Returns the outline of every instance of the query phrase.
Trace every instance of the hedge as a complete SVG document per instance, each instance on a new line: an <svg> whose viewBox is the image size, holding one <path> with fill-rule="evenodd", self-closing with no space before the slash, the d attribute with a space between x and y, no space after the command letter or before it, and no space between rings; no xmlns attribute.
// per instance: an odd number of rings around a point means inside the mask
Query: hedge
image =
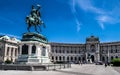
<svg viewBox="0 0 120 75"><path fill-rule="evenodd" d="M114 66L120 66L120 58L114 58L111 62L113 65Z"/></svg>

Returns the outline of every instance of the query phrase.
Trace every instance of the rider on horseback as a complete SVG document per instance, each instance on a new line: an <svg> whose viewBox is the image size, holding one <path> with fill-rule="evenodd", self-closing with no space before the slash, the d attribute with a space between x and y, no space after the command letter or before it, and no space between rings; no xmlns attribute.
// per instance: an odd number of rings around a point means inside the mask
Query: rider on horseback
<svg viewBox="0 0 120 75"><path fill-rule="evenodd" d="M26 21L28 25L28 28L27 28L30 33L29 27L30 29L31 25L34 25L35 27L35 31L39 33L37 30L36 26L43 24L44 26L45 27L44 23L43 22L42 20L41 22L41 17L40 19L41 15L39 11L41 7L40 5L37 5L38 7L36 10L32 4L32 9L30 14L31 15L26 17ZM40 29L40 31L41 31L41 30Z"/></svg>

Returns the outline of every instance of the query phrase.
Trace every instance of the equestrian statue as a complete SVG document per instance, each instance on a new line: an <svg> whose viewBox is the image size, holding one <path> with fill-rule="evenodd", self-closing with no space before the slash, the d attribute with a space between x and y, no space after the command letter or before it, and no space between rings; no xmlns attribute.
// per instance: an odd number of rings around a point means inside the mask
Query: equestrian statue
<svg viewBox="0 0 120 75"><path fill-rule="evenodd" d="M37 5L37 9L35 9L35 8L32 4L32 9L29 16L26 17L26 22L28 26L27 29L29 33L30 31L30 27L33 26L35 27L35 30L38 34L39 32L37 29L38 26L40 29L40 33L42 31L40 27L41 26L43 25L44 29L46 27L44 23L41 19L41 15L39 9L40 11L41 6L39 5Z"/></svg>

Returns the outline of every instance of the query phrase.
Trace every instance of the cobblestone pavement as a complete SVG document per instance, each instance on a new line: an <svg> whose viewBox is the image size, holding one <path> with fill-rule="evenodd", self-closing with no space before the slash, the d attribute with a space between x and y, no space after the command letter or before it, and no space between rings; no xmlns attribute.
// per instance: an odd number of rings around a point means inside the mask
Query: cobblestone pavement
<svg viewBox="0 0 120 75"><path fill-rule="evenodd" d="M90 64L86 64L84 65L80 66L82 65L72 65L72 68L67 69L63 69L52 71L0 71L0 75L120 75L120 73L115 70L114 68L109 66L105 68L104 65L98 65Z"/></svg>

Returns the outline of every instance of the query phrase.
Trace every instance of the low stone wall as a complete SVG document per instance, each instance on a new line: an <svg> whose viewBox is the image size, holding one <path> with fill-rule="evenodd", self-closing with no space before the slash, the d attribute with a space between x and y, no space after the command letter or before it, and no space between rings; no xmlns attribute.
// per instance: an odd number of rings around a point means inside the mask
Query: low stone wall
<svg viewBox="0 0 120 75"><path fill-rule="evenodd" d="M53 70L65 68L70 68L71 66L71 64L53 64L47 65L49 64L45 65L30 65L16 64L1 64L0 66L0 70L18 70L31 71L36 71L49 70Z"/></svg>

